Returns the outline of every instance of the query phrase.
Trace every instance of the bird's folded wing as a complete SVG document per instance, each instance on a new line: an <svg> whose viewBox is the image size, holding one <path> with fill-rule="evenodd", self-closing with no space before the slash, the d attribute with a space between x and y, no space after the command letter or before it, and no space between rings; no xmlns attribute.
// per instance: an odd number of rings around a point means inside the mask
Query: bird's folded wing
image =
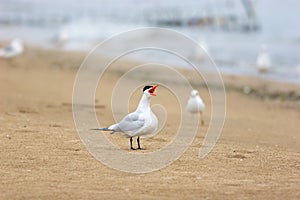
<svg viewBox="0 0 300 200"><path fill-rule="evenodd" d="M121 132L125 132L129 134L133 134L137 132L138 130L144 126L145 120L146 119L141 118L139 113L134 112L129 114L122 119L118 125L119 125L119 128L123 131Z"/></svg>
<svg viewBox="0 0 300 200"><path fill-rule="evenodd" d="M8 46L4 48L4 51L7 52L13 52L14 49L10 46Z"/></svg>

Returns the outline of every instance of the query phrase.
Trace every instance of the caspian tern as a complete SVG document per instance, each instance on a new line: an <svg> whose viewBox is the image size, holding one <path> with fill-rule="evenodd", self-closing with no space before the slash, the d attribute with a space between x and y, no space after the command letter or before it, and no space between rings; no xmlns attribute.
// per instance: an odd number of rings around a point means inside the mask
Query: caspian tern
<svg viewBox="0 0 300 200"><path fill-rule="evenodd" d="M271 66L271 62L267 49L266 45L262 44L264 45L261 45L260 53L259 54L256 61L256 65L259 71L259 72L264 73L268 72Z"/></svg>
<svg viewBox="0 0 300 200"><path fill-rule="evenodd" d="M22 41L19 39L17 38L15 39L7 46L1 49L0 50L0 57L5 58L12 58L18 56L22 54L24 50L24 47Z"/></svg>
<svg viewBox="0 0 300 200"><path fill-rule="evenodd" d="M205 107L205 105L203 101L199 95L198 91L196 90L192 90L190 96L189 100L188 100L186 108L189 112L194 113L199 113L201 114L201 118L202 118L202 112L204 111ZM204 123L203 119L201 119L201 124L203 125Z"/></svg>
<svg viewBox="0 0 300 200"><path fill-rule="evenodd" d="M136 149L141 149L140 142L140 136L151 134L157 130L158 126L158 122L157 118L153 112L152 111L150 105L150 100L152 96L156 96L157 95L153 93L158 86L159 85L156 85L152 86L145 86L143 89L143 95L136 110L133 112L124 117L120 122L109 126L105 128L93 129L92 130L112 131L111 133L119 132L123 133L127 136L130 137L130 149L135 150L132 145L133 137L137 136L137 140L138 148Z"/></svg>

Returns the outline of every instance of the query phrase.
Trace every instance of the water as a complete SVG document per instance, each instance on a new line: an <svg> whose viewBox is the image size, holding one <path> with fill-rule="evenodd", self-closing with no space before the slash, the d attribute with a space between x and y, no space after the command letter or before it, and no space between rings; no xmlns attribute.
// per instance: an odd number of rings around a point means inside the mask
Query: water
<svg viewBox="0 0 300 200"><path fill-rule="evenodd" d="M186 24L194 23L196 19L211 19L210 16L231 16L232 20L238 24L242 24L248 16L241 1L233 0L204 1L194 0L167 0L163 1L153 0L142 1L136 0L85 0L84 2L77 0L58 0L50 1L28 0L0 1L0 40L9 40L15 37L22 38L27 44L52 48L62 48L68 50L88 51L97 43L118 33L139 27L152 26L164 26L181 32L196 40L206 44L211 56L216 62L218 66L223 73L258 76L282 81L300 83L300 25L298 20L300 16L298 10L300 2L296 0L267 0L253 1L256 9L257 19L260 29L252 31L238 27L231 23L221 26L214 24L199 26L190 26ZM260 75L254 67L259 50L262 43L267 45L272 61L273 67L269 74ZM151 54L172 64L181 65L181 63L171 59L166 59L165 55ZM186 56L192 59L196 51L191 50ZM64 43L58 47L55 41L60 38ZM172 38L160 42L174 44ZM144 40L153 40L156 38L145 36ZM140 56L139 59L148 60L147 56ZM177 46L182 49L183 43ZM128 45L124 43L119 45Z"/></svg>

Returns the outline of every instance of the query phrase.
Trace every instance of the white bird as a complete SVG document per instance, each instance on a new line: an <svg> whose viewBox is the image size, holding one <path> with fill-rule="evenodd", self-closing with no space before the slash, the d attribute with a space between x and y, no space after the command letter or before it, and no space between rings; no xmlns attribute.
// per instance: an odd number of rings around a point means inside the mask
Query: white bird
<svg viewBox="0 0 300 200"><path fill-rule="evenodd" d="M260 53L259 54L256 61L256 65L260 73L264 73L268 72L271 67L271 62L267 49L266 45L262 44L264 45L261 45Z"/></svg>
<svg viewBox="0 0 300 200"><path fill-rule="evenodd" d="M205 39L200 37L199 39L198 37L198 45L196 49L195 48L194 56L195 60L199 61L200 62L204 61L209 53L209 48L205 40Z"/></svg>
<svg viewBox="0 0 300 200"><path fill-rule="evenodd" d="M140 144L140 136L151 134L157 130L158 126L158 122L157 118L153 112L152 111L150 105L150 100L152 96L156 96L157 95L153 93L158 86L159 85L156 85L152 86L145 86L143 89L143 95L136 110L133 112L124 117L120 122L109 126L105 128L95 129L91 129L93 130L112 131L112 133L119 132L123 133L127 136L130 137L130 149L135 150L132 145L132 138L136 136L137 136L137 140L138 148L136 149L141 149Z"/></svg>
<svg viewBox="0 0 300 200"><path fill-rule="evenodd" d="M204 112L205 106L205 105L203 101L199 95L198 91L196 90L192 90L190 94L190 97L187 103L186 109L188 109L186 110L192 113L200 113L202 115L203 110ZM201 124L204 124L204 122L202 118L201 120Z"/></svg>
<svg viewBox="0 0 300 200"><path fill-rule="evenodd" d="M24 50L24 47L22 41L19 39L17 38L15 39L7 46L1 49L0 50L0 57L5 58L12 58L18 56L22 54Z"/></svg>
<svg viewBox="0 0 300 200"><path fill-rule="evenodd" d="M65 44L70 38L69 31L66 29L61 29L53 38L54 43L56 43L56 45L61 46L65 45Z"/></svg>

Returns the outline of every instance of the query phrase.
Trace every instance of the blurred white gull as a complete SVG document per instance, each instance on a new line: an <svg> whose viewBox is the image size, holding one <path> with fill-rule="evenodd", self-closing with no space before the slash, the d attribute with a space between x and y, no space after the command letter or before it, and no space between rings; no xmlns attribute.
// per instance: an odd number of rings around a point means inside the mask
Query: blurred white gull
<svg viewBox="0 0 300 200"><path fill-rule="evenodd" d="M192 90L190 94L190 97L187 103L186 109L191 113L200 113L201 115L201 123L203 126L204 122L202 118L202 112L204 111L205 107L205 105L203 101L199 95L198 91L196 90Z"/></svg>
<svg viewBox="0 0 300 200"><path fill-rule="evenodd" d="M298 66L296 66L296 70L299 75L300 73L300 65Z"/></svg>
<svg viewBox="0 0 300 200"><path fill-rule="evenodd" d="M209 48L204 38L200 37L199 37L197 41L198 43L198 45L196 49L195 48L194 56L195 60L201 62L205 60L207 56L208 53L209 55Z"/></svg>
<svg viewBox="0 0 300 200"><path fill-rule="evenodd" d="M65 44L70 38L69 31L66 29L61 29L61 31L60 29L56 35L55 35L53 39L54 43L57 43L55 44L61 46L65 45Z"/></svg>
<svg viewBox="0 0 300 200"><path fill-rule="evenodd" d="M9 45L5 47L0 49L0 57L3 58L12 58L18 56L22 54L24 50L24 47L22 42L19 38L15 38Z"/></svg>
<svg viewBox="0 0 300 200"><path fill-rule="evenodd" d="M261 47L260 52L257 58L256 62L256 66L260 73L264 73L268 72L271 67L271 62L267 49L266 45L262 44Z"/></svg>

